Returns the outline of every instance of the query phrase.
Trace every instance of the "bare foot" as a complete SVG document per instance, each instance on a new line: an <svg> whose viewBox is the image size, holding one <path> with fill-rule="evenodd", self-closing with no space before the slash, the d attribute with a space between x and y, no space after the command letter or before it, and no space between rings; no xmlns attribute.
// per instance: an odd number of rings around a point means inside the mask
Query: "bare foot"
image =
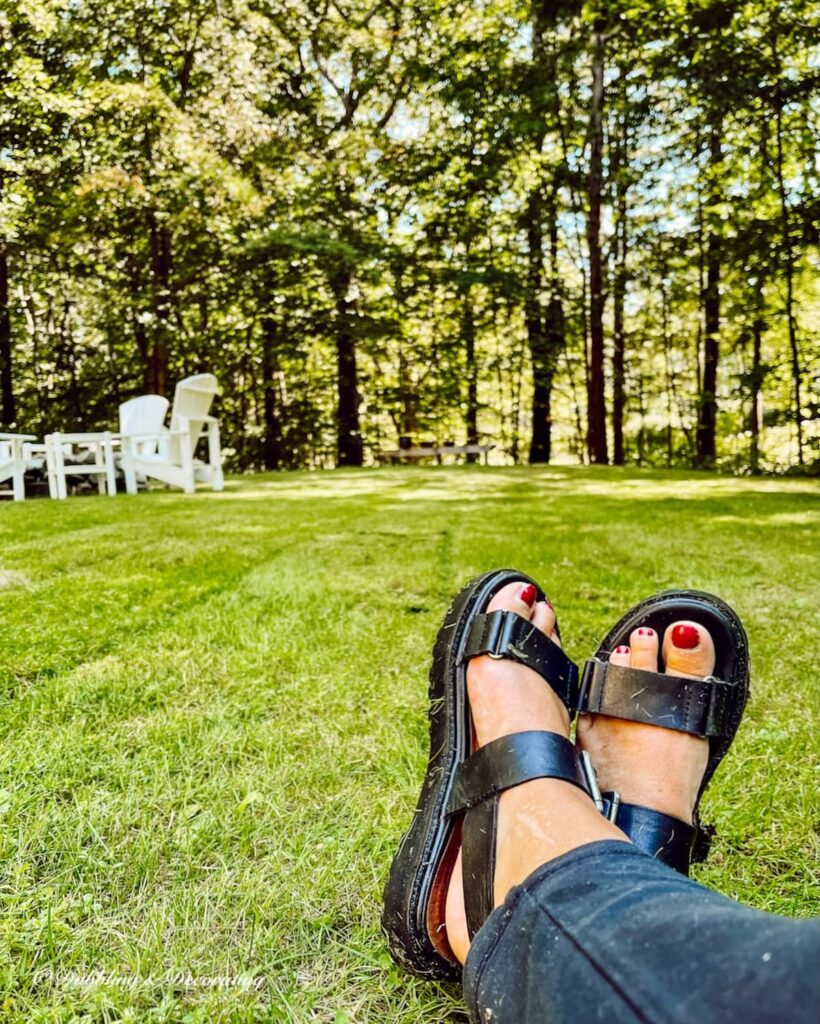
<svg viewBox="0 0 820 1024"><path fill-rule="evenodd" d="M622 832L601 816L588 796L574 785L557 779L536 779L504 792L500 798L495 889L495 905L502 903L510 889L547 861L588 842L609 839L628 841ZM467 674L467 686L477 745L482 746L500 737L528 730L542 730L568 736L570 715L557 696L537 673L515 662L482 656L471 660ZM516 611L558 644L553 607L544 601L533 605L536 594L532 585L512 584L501 590L488 605L488 611L507 609ZM461 857L459 853L448 891L446 910L447 937L454 954L464 963L470 945L465 916Z"/></svg>
<svg viewBox="0 0 820 1024"><path fill-rule="evenodd" d="M709 741L700 737L651 725L591 714L580 716L577 727L577 745L591 755L601 790L616 790L624 802L642 805L691 823L694 809L709 756ZM669 626L664 634L662 650L666 673L695 678L705 678L714 671L715 653L711 637L704 627L689 621L679 621ZM658 634L648 626L633 630L628 645L618 646L609 659L612 664L658 671Z"/></svg>

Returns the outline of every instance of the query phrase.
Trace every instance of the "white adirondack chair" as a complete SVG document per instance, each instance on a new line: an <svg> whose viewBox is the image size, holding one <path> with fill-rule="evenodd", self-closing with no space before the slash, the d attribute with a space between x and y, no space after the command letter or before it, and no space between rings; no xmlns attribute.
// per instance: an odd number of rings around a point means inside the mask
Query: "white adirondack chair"
<svg viewBox="0 0 820 1024"><path fill-rule="evenodd" d="M133 451L138 455L154 455L161 451L166 454L167 444L158 439L168 434L164 424L166 413L170 403L167 398L157 395L144 395L127 400L119 406L119 432L121 436L126 435L132 438ZM147 440L138 440L143 435Z"/></svg>
<svg viewBox="0 0 820 1024"><path fill-rule="evenodd" d="M12 484L11 488L0 489L0 496L9 496L15 501L23 501L25 496L24 474L31 461L28 449L28 443L37 439L32 435L9 433L0 433L0 481L11 480Z"/></svg>
<svg viewBox="0 0 820 1024"><path fill-rule="evenodd" d="M177 383L171 417L171 426L152 433L139 433L121 429L122 465L128 494L137 492L137 474L159 480L171 486L178 487L187 493L194 493L196 481L208 481L215 491L222 491L223 483L218 419L209 415L212 403L219 390L215 376L205 372L185 379ZM198 442L203 435L208 437L208 462L203 462L194 458Z"/></svg>

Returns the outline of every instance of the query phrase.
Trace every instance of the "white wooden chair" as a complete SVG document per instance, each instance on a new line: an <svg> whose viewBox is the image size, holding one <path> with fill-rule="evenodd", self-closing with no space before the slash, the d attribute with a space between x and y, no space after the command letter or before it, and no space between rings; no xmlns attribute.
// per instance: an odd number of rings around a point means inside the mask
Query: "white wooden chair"
<svg viewBox="0 0 820 1024"><path fill-rule="evenodd" d="M167 433L164 423L167 410L170 404L167 398L157 395L143 395L131 399L119 405L119 432L121 436L126 435L134 439L133 446L135 453L139 455L155 455L161 450L165 452L168 445L158 439ZM147 440L137 440L142 435L147 436Z"/></svg>
<svg viewBox="0 0 820 1024"><path fill-rule="evenodd" d="M221 491L224 483L221 465L221 455L218 420L208 414L214 398L220 391L214 374L204 373L184 379L177 384L171 416L171 428L147 433L137 433L131 430L121 430L122 464L128 494L135 494L137 490L137 475L159 480L168 485L180 488L186 493L193 493L197 481L210 482L214 491ZM194 458L198 442L202 436L207 436L208 448L208 461L204 462Z"/></svg>
<svg viewBox="0 0 820 1024"><path fill-rule="evenodd" d="M25 499L25 490L24 475L27 468L31 468L31 459L28 443L37 439L32 435L9 433L0 433L0 481L11 480L11 488L0 489L0 496L11 497L15 501L21 501Z"/></svg>

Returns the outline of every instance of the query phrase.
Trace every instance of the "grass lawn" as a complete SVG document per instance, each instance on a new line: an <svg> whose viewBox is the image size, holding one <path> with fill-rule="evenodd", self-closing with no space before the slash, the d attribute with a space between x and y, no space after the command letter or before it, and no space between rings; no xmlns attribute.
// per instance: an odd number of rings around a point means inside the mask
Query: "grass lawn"
<svg viewBox="0 0 820 1024"><path fill-rule="evenodd" d="M0 621L2 625L0 784L2 927L0 1015L4 1021L440 1022L465 1020L457 990L416 982L391 965L378 930L380 891L396 841L409 820L426 759L426 676L430 646L449 598L467 577L485 569L511 564L537 576L557 604L568 653L580 660L628 605L662 587L692 586L714 591L735 606L748 628L753 659L752 700L735 746L708 793L703 813L720 831L698 879L757 907L798 915L817 913L818 609L819 586L817 485L806 481L742 480L689 473L575 469L415 468L234 478L222 495L149 494L34 502L0 507Z"/></svg>

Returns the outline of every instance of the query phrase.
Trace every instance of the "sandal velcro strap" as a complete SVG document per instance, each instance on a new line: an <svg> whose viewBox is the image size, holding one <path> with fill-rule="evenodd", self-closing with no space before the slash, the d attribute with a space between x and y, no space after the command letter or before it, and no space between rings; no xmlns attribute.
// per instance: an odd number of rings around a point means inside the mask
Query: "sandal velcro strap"
<svg viewBox="0 0 820 1024"><path fill-rule="evenodd" d="M462 663L474 657L486 654L493 658L514 660L534 670L546 680L568 709L574 712L579 694L579 667L570 660L561 648L528 620L510 610L499 610L490 613L476 615L471 624L460 659Z"/></svg>
<svg viewBox="0 0 820 1024"><path fill-rule="evenodd" d="M603 813L621 829L638 849L683 874L688 875L693 849L698 833L698 828L677 818L643 806L617 802L614 817L612 811L614 793L603 793Z"/></svg>
<svg viewBox="0 0 820 1024"><path fill-rule="evenodd" d="M556 733L541 731L529 731L502 737L478 749L459 768L446 811L446 815L455 815L471 809L508 789L536 778L553 778L567 781L583 789L587 789L585 776L573 745L568 739Z"/></svg>
<svg viewBox="0 0 820 1024"><path fill-rule="evenodd" d="M579 713L598 713L621 719L651 724L704 737L723 736L730 732L733 689L731 684L713 677L694 679L612 664L593 657L584 666L579 704Z"/></svg>
<svg viewBox="0 0 820 1024"><path fill-rule="evenodd" d="M640 805L621 803L613 792L602 793L602 813L626 834L638 849L684 875L688 875L690 863L698 863L706 859L715 829L712 825L690 824L680 819Z"/></svg>

